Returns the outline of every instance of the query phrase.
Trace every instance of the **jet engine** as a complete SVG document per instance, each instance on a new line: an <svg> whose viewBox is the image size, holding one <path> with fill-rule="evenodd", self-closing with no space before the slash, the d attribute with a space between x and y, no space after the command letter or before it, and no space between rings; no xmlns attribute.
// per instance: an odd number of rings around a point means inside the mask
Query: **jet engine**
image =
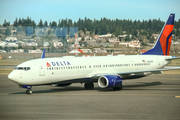
<svg viewBox="0 0 180 120"><path fill-rule="evenodd" d="M120 76L116 75L104 75L100 77L99 77L98 81L98 85L102 88L113 87L114 88L123 86L122 85L122 78Z"/></svg>

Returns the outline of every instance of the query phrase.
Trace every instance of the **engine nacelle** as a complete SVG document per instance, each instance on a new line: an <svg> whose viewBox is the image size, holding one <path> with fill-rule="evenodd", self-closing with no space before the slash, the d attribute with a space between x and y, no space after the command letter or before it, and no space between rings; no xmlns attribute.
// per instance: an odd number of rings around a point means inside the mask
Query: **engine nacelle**
<svg viewBox="0 0 180 120"><path fill-rule="evenodd" d="M100 77L99 77L98 81L98 85L102 88L113 87L118 87L122 85L122 78L120 76L116 75L105 75Z"/></svg>

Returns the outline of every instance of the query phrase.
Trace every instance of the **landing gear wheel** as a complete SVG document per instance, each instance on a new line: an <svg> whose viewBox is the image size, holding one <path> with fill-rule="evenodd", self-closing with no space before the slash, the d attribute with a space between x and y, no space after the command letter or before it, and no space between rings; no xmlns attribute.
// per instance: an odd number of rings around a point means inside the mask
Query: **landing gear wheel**
<svg viewBox="0 0 180 120"><path fill-rule="evenodd" d="M113 90L122 90L123 86L122 85L118 87L113 87Z"/></svg>
<svg viewBox="0 0 180 120"><path fill-rule="evenodd" d="M93 82L88 82L84 84L85 89L93 89L94 87L94 86Z"/></svg>
<svg viewBox="0 0 180 120"><path fill-rule="evenodd" d="M27 89L26 92L28 94L32 94L32 90L31 89Z"/></svg>

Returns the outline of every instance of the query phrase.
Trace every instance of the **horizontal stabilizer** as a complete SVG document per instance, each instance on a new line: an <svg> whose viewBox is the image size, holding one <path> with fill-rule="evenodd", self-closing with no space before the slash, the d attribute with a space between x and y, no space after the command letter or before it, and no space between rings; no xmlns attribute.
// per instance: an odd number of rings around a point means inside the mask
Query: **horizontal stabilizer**
<svg viewBox="0 0 180 120"><path fill-rule="evenodd" d="M170 58L166 58L166 60L169 60L180 59L180 57L174 57Z"/></svg>

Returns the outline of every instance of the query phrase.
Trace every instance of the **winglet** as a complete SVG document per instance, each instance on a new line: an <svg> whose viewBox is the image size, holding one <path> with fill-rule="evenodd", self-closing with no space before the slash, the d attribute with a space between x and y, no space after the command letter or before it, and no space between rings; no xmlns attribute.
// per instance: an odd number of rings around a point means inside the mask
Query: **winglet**
<svg viewBox="0 0 180 120"><path fill-rule="evenodd" d="M142 55L169 55L170 51L171 42L172 38L172 33L174 25L174 22L175 14L170 14L168 19L163 28L157 41L153 48L148 51L143 53Z"/></svg>
<svg viewBox="0 0 180 120"><path fill-rule="evenodd" d="M42 54L41 57L41 58L45 58L45 49L44 49Z"/></svg>

